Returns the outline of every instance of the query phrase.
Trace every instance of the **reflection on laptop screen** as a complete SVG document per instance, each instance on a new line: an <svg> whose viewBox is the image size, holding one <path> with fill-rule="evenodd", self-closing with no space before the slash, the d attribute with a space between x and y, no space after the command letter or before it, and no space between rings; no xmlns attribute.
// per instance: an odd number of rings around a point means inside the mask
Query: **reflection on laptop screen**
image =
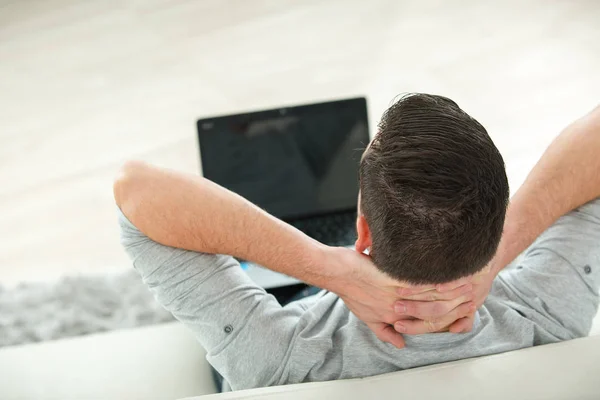
<svg viewBox="0 0 600 400"><path fill-rule="evenodd" d="M198 130L204 176L209 179L239 194L279 218L286 219L324 214L356 208L358 189L358 167L361 154L369 141L366 102L364 98L347 100L207 119L198 121Z"/></svg>

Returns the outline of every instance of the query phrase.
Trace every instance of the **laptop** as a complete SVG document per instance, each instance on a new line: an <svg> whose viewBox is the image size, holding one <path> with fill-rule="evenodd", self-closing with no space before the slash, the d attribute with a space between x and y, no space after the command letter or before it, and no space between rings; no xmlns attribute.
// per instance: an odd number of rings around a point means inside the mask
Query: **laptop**
<svg viewBox="0 0 600 400"><path fill-rule="evenodd" d="M352 246L357 238L355 228L358 190L358 169L362 151L370 143L366 98L353 98L342 100L200 119L197 124L202 170L206 178L238 194L280 219L294 226L309 236L325 244L335 246ZM242 267L255 282L266 289L270 289L300 283L295 279L263 268L240 259Z"/></svg>

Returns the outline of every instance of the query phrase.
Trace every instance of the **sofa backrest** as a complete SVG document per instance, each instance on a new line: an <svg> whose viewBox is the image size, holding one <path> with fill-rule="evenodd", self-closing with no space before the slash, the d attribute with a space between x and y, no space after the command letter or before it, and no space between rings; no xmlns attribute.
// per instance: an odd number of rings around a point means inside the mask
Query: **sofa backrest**
<svg viewBox="0 0 600 400"><path fill-rule="evenodd" d="M600 399L600 335L554 344L529 348L511 352L435 365L366 378L317 383L309 383L248 390L191 398L186 400L260 399L265 397L271 400L342 399L346 400L398 398L415 399L442 399L446 400L463 399L533 400L538 399L550 400L559 399Z"/></svg>

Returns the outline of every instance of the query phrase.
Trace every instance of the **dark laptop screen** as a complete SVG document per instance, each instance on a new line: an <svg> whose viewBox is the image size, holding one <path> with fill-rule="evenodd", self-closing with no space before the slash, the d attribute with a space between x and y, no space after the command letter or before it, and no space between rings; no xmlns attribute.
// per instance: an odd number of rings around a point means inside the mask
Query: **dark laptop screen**
<svg viewBox="0 0 600 400"><path fill-rule="evenodd" d="M277 217L285 219L323 214L356 208L358 189L358 166L362 151L369 141L366 102L364 98L277 109L259 112L198 120L198 131L204 177L209 179L239 194Z"/></svg>

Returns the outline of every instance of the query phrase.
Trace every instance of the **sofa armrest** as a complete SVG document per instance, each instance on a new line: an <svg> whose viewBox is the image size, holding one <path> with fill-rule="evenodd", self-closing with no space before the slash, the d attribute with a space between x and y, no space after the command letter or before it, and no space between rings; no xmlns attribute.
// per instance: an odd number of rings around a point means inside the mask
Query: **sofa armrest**
<svg viewBox="0 0 600 400"><path fill-rule="evenodd" d="M0 348L0 398L5 399L168 399L215 392L210 369L205 357L205 352L189 330L178 322L130 329L20 346Z"/></svg>

